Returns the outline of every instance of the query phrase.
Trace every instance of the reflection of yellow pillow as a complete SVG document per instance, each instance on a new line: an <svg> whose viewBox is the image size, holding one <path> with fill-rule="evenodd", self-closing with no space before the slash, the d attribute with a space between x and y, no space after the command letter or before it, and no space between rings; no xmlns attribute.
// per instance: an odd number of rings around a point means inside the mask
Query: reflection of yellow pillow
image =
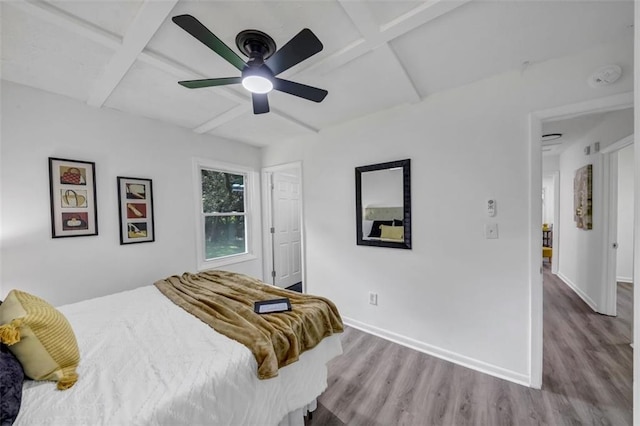
<svg viewBox="0 0 640 426"><path fill-rule="evenodd" d="M11 290L0 307L0 341L8 345L9 350L15 355L22 365L26 376L36 380L50 380L58 382L57 387L62 390L69 388L76 382L78 377L76 370L79 363L79 351L76 339L72 329L66 318L59 311L42 299L24 292L16 290Z"/></svg>
<svg viewBox="0 0 640 426"><path fill-rule="evenodd" d="M404 226L394 226L380 225L381 233L381 238L383 239L404 240Z"/></svg>

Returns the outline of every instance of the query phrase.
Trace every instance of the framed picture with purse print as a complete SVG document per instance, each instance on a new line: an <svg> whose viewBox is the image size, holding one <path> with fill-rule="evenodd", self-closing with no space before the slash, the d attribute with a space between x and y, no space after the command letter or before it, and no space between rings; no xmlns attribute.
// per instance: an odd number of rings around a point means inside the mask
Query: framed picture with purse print
<svg viewBox="0 0 640 426"><path fill-rule="evenodd" d="M155 233L152 190L152 179L125 177L117 177L119 214L120 224L120 245L155 241Z"/></svg>
<svg viewBox="0 0 640 426"><path fill-rule="evenodd" d="M51 212L52 238L87 236L98 235L95 171L95 163L91 162L49 157L50 198Z"/></svg>

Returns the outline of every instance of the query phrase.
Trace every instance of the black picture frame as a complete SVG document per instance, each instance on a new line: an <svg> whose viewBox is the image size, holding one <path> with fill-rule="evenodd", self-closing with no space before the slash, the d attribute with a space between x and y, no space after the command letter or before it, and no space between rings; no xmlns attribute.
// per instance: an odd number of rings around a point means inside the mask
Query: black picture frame
<svg viewBox="0 0 640 426"><path fill-rule="evenodd" d="M51 212L51 224L52 238L62 238L98 235L98 228L95 169L95 162L49 157L50 208Z"/></svg>
<svg viewBox="0 0 640 426"><path fill-rule="evenodd" d="M355 190L356 206L356 229L357 245L383 247L403 249L411 249L412 245L411 230L411 163L410 158L394 161L363 166L355 168L355 178L356 186ZM396 169L397 168L402 168L402 212L403 240L399 242L379 239L368 239L364 237L364 232L363 228L364 222L364 209L362 197L363 192L362 183L362 175L367 172Z"/></svg>
<svg viewBox="0 0 640 426"><path fill-rule="evenodd" d="M151 242L155 242L155 230L152 180L144 178L127 177L117 176L119 224L120 244L122 245Z"/></svg>

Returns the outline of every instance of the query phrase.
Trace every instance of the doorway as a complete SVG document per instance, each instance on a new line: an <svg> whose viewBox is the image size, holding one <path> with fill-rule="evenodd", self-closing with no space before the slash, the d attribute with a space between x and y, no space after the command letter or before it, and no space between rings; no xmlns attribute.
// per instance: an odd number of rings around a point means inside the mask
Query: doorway
<svg viewBox="0 0 640 426"><path fill-rule="evenodd" d="M264 271L265 281L278 287L303 292L303 253L302 208L302 176L301 163L291 163L283 165L265 168L262 172L263 182L263 211Z"/></svg>
<svg viewBox="0 0 640 426"><path fill-rule="evenodd" d="M541 138L543 134L543 122L549 122L567 119L589 114L604 113L633 107L634 103L633 91L579 103L530 113L530 135L529 146L530 162L529 221L531 233L529 241L530 245L530 319L530 347L529 368L530 386L536 388L542 388L543 348L543 286L542 249L542 200L540 194L543 174L542 169L542 159ZM561 211L560 220L563 229L571 228L572 216L567 219ZM561 175L560 185L572 185L573 178L564 180ZM566 242L560 238L559 244L567 249ZM600 185L601 191L602 180L593 183ZM573 200L568 200L569 206L573 206ZM562 263L562 254L558 260ZM602 273L597 273L600 278Z"/></svg>

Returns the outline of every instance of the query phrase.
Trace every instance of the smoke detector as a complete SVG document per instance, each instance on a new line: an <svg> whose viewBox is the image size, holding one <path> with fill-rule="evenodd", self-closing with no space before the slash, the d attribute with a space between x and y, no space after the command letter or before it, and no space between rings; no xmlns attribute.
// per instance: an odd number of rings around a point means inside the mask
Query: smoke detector
<svg viewBox="0 0 640 426"><path fill-rule="evenodd" d="M618 80L622 74L622 70L620 66L616 65L607 65L598 69L589 77L588 82L591 87L596 88L606 86L611 84Z"/></svg>

